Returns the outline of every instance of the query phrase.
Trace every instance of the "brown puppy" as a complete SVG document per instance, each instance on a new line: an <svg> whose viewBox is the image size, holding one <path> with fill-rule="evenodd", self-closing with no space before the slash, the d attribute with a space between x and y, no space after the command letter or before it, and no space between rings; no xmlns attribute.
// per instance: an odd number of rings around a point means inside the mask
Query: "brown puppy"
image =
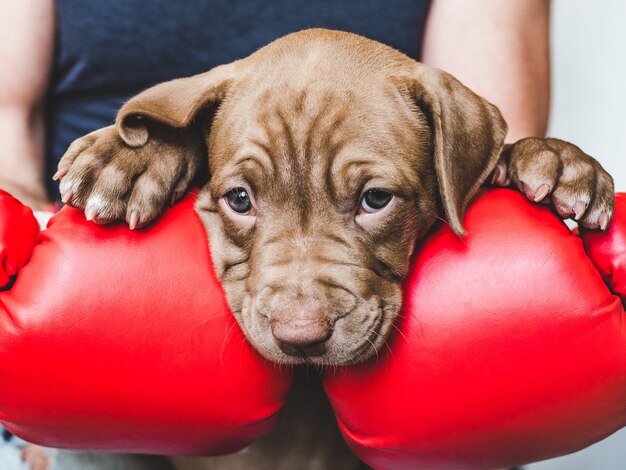
<svg viewBox="0 0 626 470"><path fill-rule="evenodd" d="M552 204L563 217L575 216L585 227L606 228L612 216L613 188L612 179L595 160L573 145L553 139L527 139L504 148L506 125L497 109L444 72L421 65L389 47L352 34L311 29L279 39L249 57L196 76L160 84L141 93L122 106L114 126L99 130L74 142L58 166L64 202L84 209L88 218L100 223L124 218L132 228L143 226L158 216L168 202L178 199L193 181L205 183L196 207L208 233L214 263L234 314L250 342L264 357L280 363L347 364L364 360L382 347L402 302L401 287L415 244L441 215L459 235L463 234L463 214L474 194L490 175L496 185L516 184L530 199Z"/></svg>

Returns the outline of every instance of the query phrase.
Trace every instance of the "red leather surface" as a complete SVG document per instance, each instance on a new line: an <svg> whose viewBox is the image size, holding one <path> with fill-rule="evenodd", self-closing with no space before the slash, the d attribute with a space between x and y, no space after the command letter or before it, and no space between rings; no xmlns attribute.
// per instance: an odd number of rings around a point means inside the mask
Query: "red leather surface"
<svg viewBox="0 0 626 470"><path fill-rule="evenodd" d="M606 233L581 230L580 234L584 244L586 252L613 292L626 299L626 193L616 195L614 220Z"/></svg>
<svg viewBox="0 0 626 470"><path fill-rule="evenodd" d="M193 195L169 211L152 228L133 232L120 225L99 226L85 220L82 212L67 207L54 217L48 229L42 232L29 264L21 269L12 290L0 293L0 420L6 427L25 439L51 446L171 454L213 454L237 450L272 428L291 382L290 375L262 359L248 345L230 313L212 269L204 231L192 209ZM12 234L31 235L28 231L16 230L6 239L13 246Z"/></svg>
<svg viewBox="0 0 626 470"><path fill-rule="evenodd" d="M0 287L6 286L10 279L29 259L37 238L39 226L31 210L5 191L0 190Z"/></svg>
<svg viewBox="0 0 626 470"><path fill-rule="evenodd" d="M546 209L530 204L515 191L495 190L484 194L472 207L466 219L467 237L459 240L447 227L440 227L421 245L407 287L406 306L390 345L366 366L346 368L326 377L325 384L343 431L356 453L376 468L487 468L504 467L574 451L626 425L626 365L624 313L620 300L611 294L576 238ZM52 446L177 454L208 454L235 450L271 428L291 382L288 374L259 358L249 347L229 313L211 267L204 232L193 211L190 196L149 229L133 232L121 226L102 227L85 221L81 212L66 207L55 217L10 291L0 293L0 421L22 437ZM616 218L608 234L585 238L589 252L609 282L619 286L626 225L623 199L618 198ZM3 207L0 220L10 220L16 213ZM2 246L28 246L13 241ZM0 236L14 236L12 229Z"/></svg>
<svg viewBox="0 0 626 470"><path fill-rule="evenodd" d="M466 218L467 237L459 239L446 227L440 227L422 245L407 284L403 316L387 349L365 367L341 369L326 376L325 385L344 435L358 455L376 469L413 469L502 468L571 452L602 438L626 424L626 329L622 304L608 289L583 250L582 242L546 209L526 202L521 194L508 190L495 190L483 195L470 210ZM626 218L621 200L611 240L623 248ZM614 256L617 251L607 250L597 256ZM623 272L623 257L619 263Z"/></svg>

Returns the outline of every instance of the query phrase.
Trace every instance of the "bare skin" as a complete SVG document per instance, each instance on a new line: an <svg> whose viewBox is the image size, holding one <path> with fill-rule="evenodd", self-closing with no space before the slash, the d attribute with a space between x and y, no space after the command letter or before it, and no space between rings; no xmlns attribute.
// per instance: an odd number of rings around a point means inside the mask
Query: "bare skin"
<svg viewBox="0 0 626 470"><path fill-rule="evenodd" d="M453 75L478 94L498 106L509 126L507 142L511 143L526 137L545 137L549 115L550 93L550 53L549 49L550 1L544 0L434 0L430 9L425 32L422 53L422 61L427 64L445 70Z"/></svg>
<svg viewBox="0 0 626 470"><path fill-rule="evenodd" d="M43 176L44 172L44 118L43 101L47 88L49 71L51 66L54 41L54 2L50 0L36 0L25 2L18 0L7 0L0 3L0 61L3 69L12 72L0 74L0 140L3 144L0 150L0 188L7 190L27 204L36 209L44 209L48 202Z"/></svg>
<svg viewBox="0 0 626 470"><path fill-rule="evenodd" d="M22 457L23 461L29 465L31 470L48 470L50 467L49 457L46 452L45 448L39 446L37 445L32 444L25 446L22 452Z"/></svg>

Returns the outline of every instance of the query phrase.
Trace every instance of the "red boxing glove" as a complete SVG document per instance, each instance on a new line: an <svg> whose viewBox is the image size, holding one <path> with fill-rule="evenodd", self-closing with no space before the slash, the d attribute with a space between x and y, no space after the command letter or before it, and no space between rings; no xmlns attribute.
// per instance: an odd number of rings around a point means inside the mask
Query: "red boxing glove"
<svg viewBox="0 0 626 470"><path fill-rule="evenodd" d="M446 227L440 227L421 245L406 285L405 307L395 335L375 359L363 366L348 367L327 375L324 383L344 435L356 453L368 464L379 469L502 468L572 452L603 438L626 424L626 327L621 301L611 294L583 250L582 243L548 209L528 203L522 195L510 190L495 190L484 194L471 208L465 219L468 235L460 240ZM612 229L623 250L626 220L621 201Z"/></svg>
<svg viewBox="0 0 626 470"><path fill-rule="evenodd" d="M192 207L196 197L187 197L147 230L131 231L122 225L100 226L86 221L82 212L66 207L52 219L48 229L42 233L29 263L21 269L13 288L0 294L0 420L8 429L27 440L50 446L167 454L217 454L238 450L273 427L290 385L290 375L262 359L251 349L230 313L211 265L205 233Z"/></svg>
<svg viewBox="0 0 626 470"><path fill-rule="evenodd" d="M621 193L616 196L615 205L614 220L606 233L586 230L581 230L581 236L587 253L612 291L626 301L626 194Z"/></svg>
<svg viewBox="0 0 626 470"><path fill-rule="evenodd" d="M34 248L39 230L39 226L31 210L5 191L0 190L0 288L6 286L12 277L16 275L19 269L25 265L29 259Z"/></svg>

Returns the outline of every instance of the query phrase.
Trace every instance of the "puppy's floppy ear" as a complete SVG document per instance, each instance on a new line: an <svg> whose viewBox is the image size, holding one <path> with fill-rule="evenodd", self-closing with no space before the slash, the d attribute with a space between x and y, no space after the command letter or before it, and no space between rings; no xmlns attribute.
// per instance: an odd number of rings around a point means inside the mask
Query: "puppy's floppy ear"
<svg viewBox="0 0 626 470"><path fill-rule="evenodd" d="M450 226L459 235L464 235L463 217L468 204L497 162L502 149L507 131L507 126L498 108L473 92L448 73L422 64L417 64L415 71L409 81L410 91L417 104L428 117L433 133L433 156L441 200Z"/></svg>
<svg viewBox="0 0 626 470"><path fill-rule="evenodd" d="M140 147L148 141L150 121L176 128L184 128L190 125L198 113L204 108L223 99L240 66L240 61L216 67L207 72L190 77L176 79L153 86L135 96L125 103L119 111L116 118L116 126L120 135L126 144L132 147Z"/></svg>

